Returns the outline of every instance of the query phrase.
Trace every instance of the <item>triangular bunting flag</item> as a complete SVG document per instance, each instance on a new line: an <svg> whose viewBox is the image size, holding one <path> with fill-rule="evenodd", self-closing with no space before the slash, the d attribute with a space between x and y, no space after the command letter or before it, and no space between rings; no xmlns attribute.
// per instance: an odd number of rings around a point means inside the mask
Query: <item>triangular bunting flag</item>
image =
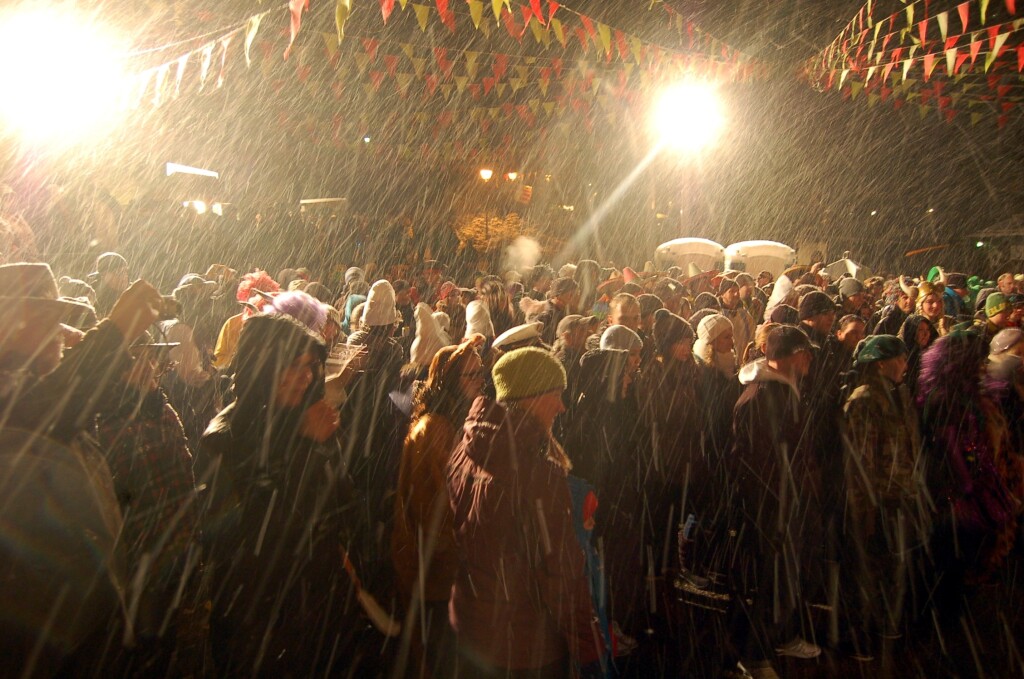
<svg viewBox="0 0 1024 679"><path fill-rule="evenodd" d="M1008 33L1002 33L996 37L994 48L987 54L984 67L985 72L987 73L992 64L999 55L1009 35Z"/></svg>
<svg viewBox="0 0 1024 679"><path fill-rule="evenodd" d="M474 80L476 79L478 71L478 62L479 52L464 52L466 72L469 77Z"/></svg>
<svg viewBox="0 0 1024 679"><path fill-rule="evenodd" d="M601 45L604 49L604 53L609 56L611 55L611 29L598 21L597 28L597 33L601 40Z"/></svg>
<svg viewBox="0 0 1024 679"><path fill-rule="evenodd" d="M499 98L503 98L507 88L507 84L503 82L496 83L495 89Z"/></svg>
<svg viewBox="0 0 1024 679"><path fill-rule="evenodd" d="M361 74L365 71L368 66L370 62L370 58L367 54L363 53L357 53L352 56L356 64L358 73Z"/></svg>
<svg viewBox="0 0 1024 679"><path fill-rule="evenodd" d="M395 77L397 88L402 97L406 96L413 77L412 74L404 73L398 73Z"/></svg>
<svg viewBox="0 0 1024 679"><path fill-rule="evenodd" d="M525 85L525 79L521 78L512 78L508 81L513 93L517 92Z"/></svg>
<svg viewBox="0 0 1024 679"><path fill-rule="evenodd" d="M923 57L924 81L928 82L935 65L935 55L932 53L925 53Z"/></svg>
<svg viewBox="0 0 1024 679"><path fill-rule="evenodd" d="M903 62L903 74L902 72L903 80L905 81L910 70L913 64L913 59L908 59Z"/></svg>
<svg viewBox="0 0 1024 679"><path fill-rule="evenodd" d="M543 104L543 108L547 116L551 116L553 113L555 105L554 102L546 102Z"/></svg>
<svg viewBox="0 0 1024 679"><path fill-rule="evenodd" d="M969 17L969 10L970 2L963 2L956 7L961 21L962 29L962 33L966 33L968 29Z"/></svg>
<svg viewBox="0 0 1024 679"><path fill-rule="evenodd" d="M955 74L957 51L956 47L945 51L947 74L951 76Z"/></svg>
<svg viewBox="0 0 1024 679"><path fill-rule="evenodd" d="M480 0L468 0L468 3L471 19L475 28L479 29L482 18L483 8L483 2Z"/></svg>
<svg viewBox="0 0 1024 679"><path fill-rule="evenodd" d="M422 78L425 68L427 61L425 58L415 58L411 60L417 79L418 78Z"/></svg>
<svg viewBox="0 0 1024 679"><path fill-rule="evenodd" d="M983 27L986 23L989 0L979 0L979 6L980 22Z"/></svg>
<svg viewBox="0 0 1024 679"><path fill-rule="evenodd" d="M972 40L970 44L970 56L972 64L974 64L979 53L982 45L982 41L976 38L977 34L972 32L971 37Z"/></svg>
<svg viewBox="0 0 1024 679"><path fill-rule="evenodd" d="M556 39L557 39L564 49L566 46L566 39L564 29L560 20L556 19L550 19L549 21L550 29L554 31Z"/></svg>
<svg viewBox="0 0 1024 679"><path fill-rule="evenodd" d="M381 11L383 20L386 26L388 20L394 9L395 0L380 0Z"/></svg>
<svg viewBox="0 0 1024 679"><path fill-rule="evenodd" d="M492 8L496 21L500 21L502 9L506 5L507 0L492 0Z"/></svg>
<svg viewBox="0 0 1024 679"><path fill-rule="evenodd" d="M453 91L454 87L451 83L446 83L441 85L441 90L443 95L446 99L450 99Z"/></svg>
<svg viewBox="0 0 1024 679"><path fill-rule="evenodd" d="M548 88L551 81L544 79L538 81L538 86L543 96L547 96Z"/></svg>
<svg viewBox="0 0 1024 679"><path fill-rule="evenodd" d="M410 60L414 59L415 55L415 50L413 45L408 43L401 43L400 46L403 52Z"/></svg>
<svg viewBox="0 0 1024 679"><path fill-rule="evenodd" d="M262 13L249 18L247 24L244 45L245 58L247 67L251 66L250 52L252 43L259 29L262 17ZM334 43L335 53L338 44ZM331 45L326 46L330 50ZM331 35L332 39L334 35L326 34ZM333 54L329 56L333 57ZM333 42L333 40L328 42Z"/></svg>
<svg viewBox="0 0 1024 679"><path fill-rule="evenodd" d="M418 24L420 28L421 32L425 32L429 17L430 8L426 5L424 5L413 3L413 7Z"/></svg>
<svg viewBox="0 0 1024 679"><path fill-rule="evenodd" d="M454 79L455 83L458 93L462 93L466 88L469 78L465 76L455 76Z"/></svg>
<svg viewBox="0 0 1024 679"><path fill-rule="evenodd" d="M643 44L639 37L631 36L630 39L632 54L637 64L641 64L643 56Z"/></svg>
<svg viewBox="0 0 1024 679"><path fill-rule="evenodd" d="M941 12L936 16L936 20L938 24L942 40L944 41L947 39L948 23L948 12Z"/></svg>
<svg viewBox="0 0 1024 679"><path fill-rule="evenodd" d="M541 43L543 39L544 30L536 17L532 17L529 23L530 30L537 43Z"/></svg>

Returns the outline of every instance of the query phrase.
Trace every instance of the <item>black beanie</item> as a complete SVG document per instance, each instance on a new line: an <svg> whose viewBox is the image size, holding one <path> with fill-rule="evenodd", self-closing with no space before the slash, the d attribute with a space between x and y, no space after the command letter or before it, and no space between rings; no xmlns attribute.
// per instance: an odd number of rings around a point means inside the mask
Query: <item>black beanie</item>
<svg viewBox="0 0 1024 679"><path fill-rule="evenodd" d="M665 309L660 309L655 312L654 318L653 335L658 353L662 356L667 356L673 345L682 341L693 342L695 335L693 329L687 321Z"/></svg>

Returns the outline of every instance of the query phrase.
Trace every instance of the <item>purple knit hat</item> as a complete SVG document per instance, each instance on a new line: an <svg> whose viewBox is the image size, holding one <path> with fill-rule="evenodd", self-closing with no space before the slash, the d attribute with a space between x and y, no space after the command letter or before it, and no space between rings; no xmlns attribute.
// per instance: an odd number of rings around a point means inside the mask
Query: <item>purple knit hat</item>
<svg viewBox="0 0 1024 679"><path fill-rule="evenodd" d="M323 304L307 293L302 291L288 291L275 296L264 308L264 312L270 314L282 314L290 316L304 325L313 332L318 333L322 331L327 319L327 312Z"/></svg>

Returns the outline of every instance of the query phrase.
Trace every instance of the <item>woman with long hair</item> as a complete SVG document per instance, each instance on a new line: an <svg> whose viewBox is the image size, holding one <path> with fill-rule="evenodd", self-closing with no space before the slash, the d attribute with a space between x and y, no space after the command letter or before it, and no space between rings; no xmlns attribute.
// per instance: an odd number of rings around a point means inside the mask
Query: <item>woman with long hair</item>
<svg viewBox="0 0 1024 679"><path fill-rule="evenodd" d="M201 522L204 558L211 580L211 645L219 676L306 676L330 674L351 643L353 586L344 569L346 537L344 468L334 441L338 424L337 413L322 401L323 384L314 379L326 358L322 340L289 316L279 314L252 316L243 326L233 364L234 402L216 415L200 442L194 466L198 483L206 485L205 513Z"/></svg>
<svg viewBox="0 0 1024 679"><path fill-rule="evenodd" d="M521 322L515 309L512 305L504 285L500 278L493 276L489 276L482 281L480 289L480 299L488 310L494 328L495 336L500 335Z"/></svg>
<svg viewBox="0 0 1024 679"><path fill-rule="evenodd" d="M944 298L945 286L941 283L933 283L925 281L918 286L919 292L917 297L916 308L917 313L922 315L930 321L940 336L944 336L950 332L956 321L951 317L945 315Z"/></svg>
<svg viewBox="0 0 1024 679"><path fill-rule="evenodd" d="M911 314L905 320L899 330L898 335L907 348L907 370L904 383L913 397L917 394L917 384L921 366L921 359L926 350L940 335L930 320L921 314Z"/></svg>
<svg viewBox="0 0 1024 679"><path fill-rule="evenodd" d="M456 346L445 346L433 356L427 377L415 397L413 421L403 447L399 469L391 547L391 554L399 587L407 605L406 641L412 645L416 676L440 676L451 657L446 655L453 640L448 623L448 603L457 565L457 556L446 484L448 460L462 434L462 427L474 399L482 393L486 372L477 350L484 340L479 334ZM416 626L418 620L426 625L425 636Z"/></svg>

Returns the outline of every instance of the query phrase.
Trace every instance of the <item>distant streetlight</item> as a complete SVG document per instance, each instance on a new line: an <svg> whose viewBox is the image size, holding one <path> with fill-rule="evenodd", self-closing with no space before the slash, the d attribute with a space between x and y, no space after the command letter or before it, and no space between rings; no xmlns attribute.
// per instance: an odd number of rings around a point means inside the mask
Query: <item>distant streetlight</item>
<svg viewBox="0 0 1024 679"><path fill-rule="evenodd" d="M363 137L363 142L366 144L370 143L371 139L372 138L368 135L367 135Z"/></svg>
<svg viewBox="0 0 1024 679"><path fill-rule="evenodd" d="M509 181L515 181L518 177L518 173L513 171L514 172L508 172L506 176Z"/></svg>
<svg viewBox="0 0 1024 679"><path fill-rule="evenodd" d="M656 103L651 120L652 131L662 145L684 153L695 154L714 144L724 127L725 117L722 103L714 86L706 82L691 81L679 83L665 90Z"/></svg>
<svg viewBox="0 0 1024 679"><path fill-rule="evenodd" d="M877 210L872 210L870 214L872 215L870 216L877 216L878 212Z"/></svg>
<svg viewBox="0 0 1024 679"><path fill-rule="evenodd" d="M482 180L485 182L489 181L493 175L493 170L485 168L479 171L479 174Z"/></svg>

